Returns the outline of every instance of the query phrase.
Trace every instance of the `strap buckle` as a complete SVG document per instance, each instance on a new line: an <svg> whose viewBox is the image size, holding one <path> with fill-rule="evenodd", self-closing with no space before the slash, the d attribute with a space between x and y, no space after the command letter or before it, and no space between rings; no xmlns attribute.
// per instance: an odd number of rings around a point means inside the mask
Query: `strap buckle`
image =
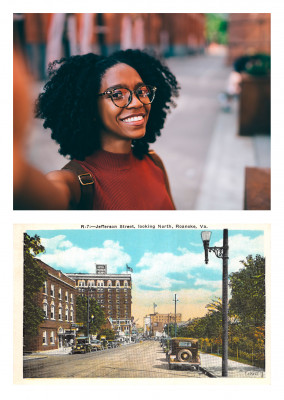
<svg viewBox="0 0 284 400"><path fill-rule="evenodd" d="M78 178L81 184L81 185L86 186L84 185L89 185L94 183L92 175L89 173L84 173L86 174L82 174L78 175ZM84 177L88 178L85 181ZM83 176L83 180L82 178Z"/></svg>

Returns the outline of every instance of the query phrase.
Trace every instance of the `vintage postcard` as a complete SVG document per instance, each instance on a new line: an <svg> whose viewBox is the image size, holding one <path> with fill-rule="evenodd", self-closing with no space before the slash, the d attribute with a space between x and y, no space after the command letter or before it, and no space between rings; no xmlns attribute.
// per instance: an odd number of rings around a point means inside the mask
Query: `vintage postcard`
<svg viewBox="0 0 284 400"><path fill-rule="evenodd" d="M15 381L27 383L54 378L139 378L172 379L177 378L196 379L200 378L255 379L259 382L267 382L270 376L269 322L270 225L244 225L232 224L228 226L167 224L108 224L86 225L15 225L15 307L20 311L17 316L15 335Z"/></svg>

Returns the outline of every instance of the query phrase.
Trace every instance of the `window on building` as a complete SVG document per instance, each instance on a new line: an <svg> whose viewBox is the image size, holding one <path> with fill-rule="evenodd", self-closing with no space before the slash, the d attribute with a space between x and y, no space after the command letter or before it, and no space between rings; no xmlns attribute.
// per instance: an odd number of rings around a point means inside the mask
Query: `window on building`
<svg viewBox="0 0 284 400"><path fill-rule="evenodd" d="M68 291L66 291L65 294L65 301L68 302Z"/></svg>
<svg viewBox="0 0 284 400"><path fill-rule="evenodd" d="M128 287L128 282L126 281L124 281L124 287Z"/></svg>
<svg viewBox="0 0 284 400"><path fill-rule="evenodd" d="M55 319L55 309L54 302L52 302L51 305L51 319Z"/></svg>
<svg viewBox="0 0 284 400"><path fill-rule="evenodd" d="M68 321L69 319L69 311L67 307L65 310L65 321Z"/></svg>
<svg viewBox="0 0 284 400"><path fill-rule="evenodd" d="M62 320L62 308L63 307L59 306L58 319L61 320Z"/></svg>
<svg viewBox="0 0 284 400"><path fill-rule="evenodd" d="M73 303L73 294L71 292L70 297L70 302Z"/></svg>
<svg viewBox="0 0 284 400"><path fill-rule="evenodd" d="M55 339L54 341L55 336L54 335L54 331L51 331L50 336L50 344L55 344Z"/></svg>
<svg viewBox="0 0 284 400"><path fill-rule="evenodd" d="M45 331L43 331L42 343L43 345L47 345L47 332Z"/></svg>
<svg viewBox="0 0 284 400"><path fill-rule="evenodd" d="M116 281L116 287L120 287L120 282L118 281Z"/></svg>
<svg viewBox="0 0 284 400"><path fill-rule="evenodd" d="M50 289L50 294L53 298L55 293L54 289L54 286L55 285L51 284Z"/></svg>
<svg viewBox="0 0 284 400"><path fill-rule="evenodd" d="M71 322L74 322L73 315L73 311L70 311L70 316Z"/></svg>
<svg viewBox="0 0 284 400"><path fill-rule="evenodd" d="M107 286L110 287L112 286L110 285L112 285L110 280L107 281Z"/></svg>
<svg viewBox="0 0 284 400"><path fill-rule="evenodd" d="M58 295L59 300L63 299L62 298L62 290L63 289L59 288Z"/></svg>
<svg viewBox="0 0 284 400"><path fill-rule="evenodd" d="M47 320L48 316L48 305L46 301L43 303L44 318L46 318Z"/></svg>
<svg viewBox="0 0 284 400"><path fill-rule="evenodd" d="M43 287L43 293L46 294L47 294L47 281L45 281Z"/></svg>

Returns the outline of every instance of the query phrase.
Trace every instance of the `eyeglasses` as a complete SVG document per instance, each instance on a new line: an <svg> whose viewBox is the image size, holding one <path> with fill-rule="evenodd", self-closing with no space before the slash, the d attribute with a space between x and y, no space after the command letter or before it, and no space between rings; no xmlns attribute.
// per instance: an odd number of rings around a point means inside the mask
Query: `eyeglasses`
<svg viewBox="0 0 284 400"><path fill-rule="evenodd" d="M154 99L157 88L155 86L147 85L141 85L136 89L132 91L130 89L121 87L122 88L109 89L102 93L97 95L100 96L108 95L111 99L114 105L120 108L125 108L131 103L134 93L141 103L146 105L152 103Z"/></svg>

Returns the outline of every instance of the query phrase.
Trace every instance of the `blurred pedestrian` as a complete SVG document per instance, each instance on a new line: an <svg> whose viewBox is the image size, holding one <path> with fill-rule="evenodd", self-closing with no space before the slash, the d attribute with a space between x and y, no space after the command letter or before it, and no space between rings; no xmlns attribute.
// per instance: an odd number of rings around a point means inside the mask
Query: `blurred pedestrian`
<svg viewBox="0 0 284 400"><path fill-rule="evenodd" d="M30 179L28 197L32 197L32 203L28 207L38 209L89 209L112 210L173 210L174 206L165 169L161 160L149 147L161 133L167 113L174 104L173 97L178 96L179 87L175 77L158 59L139 50L128 50L117 52L108 57L92 54L80 55L56 61L50 66L50 77L36 103L36 116L44 120L44 128L51 128L51 137L60 145L59 154L70 157L71 161L62 170L51 172L40 180L39 186L33 185Z"/></svg>
<svg viewBox="0 0 284 400"><path fill-rule="evenodd" d="M46 77L46 49L47 35L49 20L50 15L46 13L24 13L24 26L26 46L26 54L30 70L33 76L37 80L44 80Z"/></svg>

